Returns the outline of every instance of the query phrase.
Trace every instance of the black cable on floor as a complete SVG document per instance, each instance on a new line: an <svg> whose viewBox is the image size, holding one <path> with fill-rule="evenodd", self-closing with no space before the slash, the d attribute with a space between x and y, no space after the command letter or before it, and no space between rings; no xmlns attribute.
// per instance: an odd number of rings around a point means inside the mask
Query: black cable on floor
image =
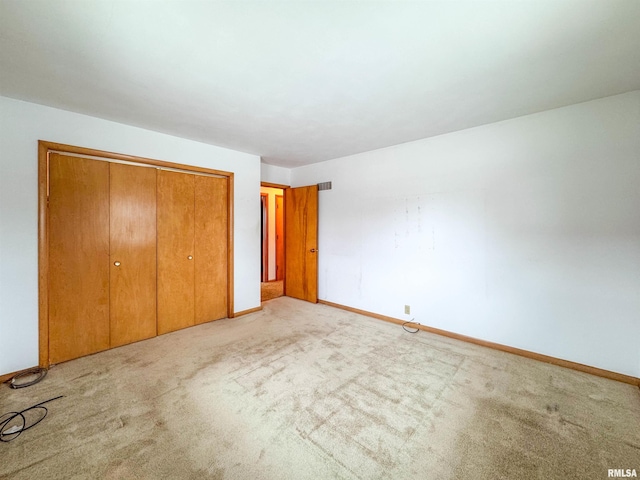
<svg viewBox="0 0 640 480"><path fill-rule="evenodd" d="M41 381L45 377L47 373L47 369L38 367L26 370L16 375L11 379L10 384L10 388L16 389L21 388L29 387ZM23 383L19 383L19 380L30 375L37 375L37 377L32 380Z"/></svg>
<svg viewBox="0 0 640 480"><path fill-rule="evenodd" d="M415 319L411 319L413 320L405 322L402 325L402 327L406 332L414 334L418 332L420 328L412 327L416 329L414 330L410 330L405 326L409 324L414 325L421 325L418 323L412 321Z"/></svg>
<svg viewBox="0 0 640 480"><path fill-rule="evenodd" d="M42 421L47 415L48 409L42 405L64 397L63 396L59 396L34 405L19 412L8 412L0 416L0 442L4 442L6 443L16 439L21 433L33 427ZM34 422L28 425L24 414L28 412L36 409L44 411L43 415ZM15 422L11 422L18 417L21 421Z"/></svg>

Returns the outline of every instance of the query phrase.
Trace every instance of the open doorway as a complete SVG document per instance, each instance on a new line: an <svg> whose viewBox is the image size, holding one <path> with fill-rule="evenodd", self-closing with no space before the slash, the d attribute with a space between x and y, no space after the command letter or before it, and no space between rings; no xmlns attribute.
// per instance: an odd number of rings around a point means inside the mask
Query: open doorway
<svg viewBox="0 0 640 480"><path fill-rule="evenodd" d="M262 184L260 194L261 236L261 301L265 301L282 296L284 292L284 278L285 274L284 263L284 189L276 186Z"/></svg>

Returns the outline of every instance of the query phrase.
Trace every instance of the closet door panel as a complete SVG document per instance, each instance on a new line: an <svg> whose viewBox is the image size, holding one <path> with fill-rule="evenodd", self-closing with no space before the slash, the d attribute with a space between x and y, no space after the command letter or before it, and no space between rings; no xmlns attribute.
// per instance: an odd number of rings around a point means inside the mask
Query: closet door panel
<svg viewBox="0 0 640 480"><path fill-rule="evenodd" d="M49 359L52 364L76 358L109 348L110 341L109 322L109 163L51 153L49 159L49 345Z"/></svg>
<svg viewBox="0 0 640 480"><path fill-rule="evenodd" d="M194 175L161 170L157 174L158 183L157 198L158 297L157 301L158 309L158 335L194 325Z"/></svg>
<svg viewBox="0 0 640 480"><path fill-rule="evenodd" d="M227 202L228 182L226 178L221 178L205 176L195 176L195 323L198 324L227 317L227 271L228 209Z"/></svg>
<svg viewBox="0 0 640 480"><path fill-rule="evenodd" d="M156 335L156 169L114 163L110 163L110 272L110 316L111 348L152 337Z"/></svg>

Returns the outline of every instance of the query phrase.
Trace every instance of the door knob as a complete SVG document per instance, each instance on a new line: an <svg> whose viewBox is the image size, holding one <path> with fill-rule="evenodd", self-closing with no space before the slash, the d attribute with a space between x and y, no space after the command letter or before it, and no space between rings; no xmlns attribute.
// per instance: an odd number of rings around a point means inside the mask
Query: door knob
<svg viewBox="0 0 640 480"><path fill-rule="evenodd" d="M118 267L122 264L118 261L115 261L114 264L117 268Z"/></svg>
<svg viewBox="0 0 640 480"><path fill-rule="evenodd" d="M309 251L312 253L316 253L318 250L314 248L313 248Z"/></svg>
<svg viewBox="0 0 640 480"><path fill-rule="evenodd" d="M187 258L189 259L187 260L192 260L193 258L192 254L191 256L190 254Z"/></svg>

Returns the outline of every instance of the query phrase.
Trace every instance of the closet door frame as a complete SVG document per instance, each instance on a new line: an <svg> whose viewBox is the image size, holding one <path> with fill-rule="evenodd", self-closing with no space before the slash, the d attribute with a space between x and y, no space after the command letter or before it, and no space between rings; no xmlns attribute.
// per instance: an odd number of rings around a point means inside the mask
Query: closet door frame
<svg viewBox="0 0 640 480"><path fill-rule="evenodd" d="M111 161L154 166L160 168L172 169L195 174L200 173L226 177L228 184L227 199L227 318L234 318L234 302L233 223L234 173L190 165L181 164L146 158L39 140L38 145L38 285L39 311L38 315L39 327L39 366L46 369L51 365L49 354L49 233L49 213L48 209L49 193L49 155L51 152L79 156L93 157L97 160Z"/></svg>

